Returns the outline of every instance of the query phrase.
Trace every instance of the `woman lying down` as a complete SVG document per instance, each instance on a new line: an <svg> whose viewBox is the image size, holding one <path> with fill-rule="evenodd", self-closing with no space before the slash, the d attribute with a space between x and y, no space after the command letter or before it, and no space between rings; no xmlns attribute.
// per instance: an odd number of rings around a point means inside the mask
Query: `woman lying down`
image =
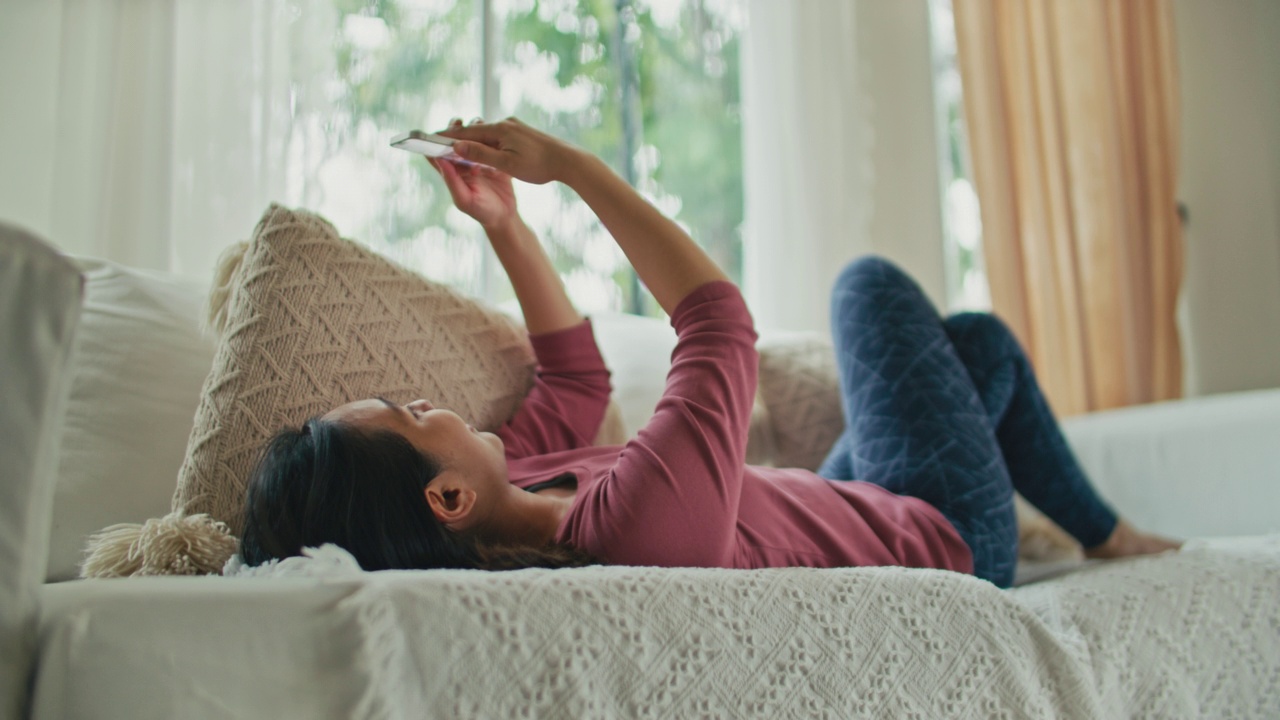
<svg viewBox="0 0 1280 720"><path fill-rule="evenodd" d="M962 314L942 320L911 278L883 259L861 259L842 270L832 293L832 323L846 428L817 472L744 464L757 372L754 324L739 290L676 224L658 212L596 157L512 119L493 124L453 122L443 134L456 139L455 152L473 165L431 159L459 209L481 223L517 293L538 362L536 382L517 414L495 433L478 432L456 414L423 398L402 406L376 397L352 402L273 438L249 483L241 556L248 565L299 554L303 547L334 543L348 550L365 569L561 567L594 563L727 568L898 566L937 568L969 573L1005 588L1013 582L1018 540L1013 501L1015 489L1077 539L1090 557L1105 558L1172 550L1177 543L1139 532L1115 514L1092 488L1062 436L1020 347L1005 327L989 314ZM544 251L517 211L511 178L533 183L563 182L594 211L662 306L679 336L664 394L648 424L624 446L592 447L612 388L590 324L574 309Z"/></svg>

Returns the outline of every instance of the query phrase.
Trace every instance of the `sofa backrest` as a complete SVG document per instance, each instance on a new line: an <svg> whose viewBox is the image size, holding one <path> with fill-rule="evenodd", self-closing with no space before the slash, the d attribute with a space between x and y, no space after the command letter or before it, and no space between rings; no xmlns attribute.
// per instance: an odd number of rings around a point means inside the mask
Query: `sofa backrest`
<svg viewBox="0 0 1280 720"><path fill-rule="evenodd" d="M114 523L141 523L168 513L202 385L213 361L214 343L211 333L202 330L207 283L160 272L131 268L100 260L76 258L87 282L74 358L68 372L71 387L60 445L47 574L48 582L77 578L87 536Z"/></svg>

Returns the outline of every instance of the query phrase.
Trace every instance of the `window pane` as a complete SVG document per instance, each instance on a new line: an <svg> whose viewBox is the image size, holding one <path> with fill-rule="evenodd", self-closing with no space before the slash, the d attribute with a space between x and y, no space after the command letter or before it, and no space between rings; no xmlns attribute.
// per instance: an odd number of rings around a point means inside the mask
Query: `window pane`
<svg viewBox="0 0 1280 720"><path fill-rule="evenodd" d="M486 244L474 221L454 209L445 188L425 159L388 147L389 138L411 129L433 130L444 127L453 114L479 107L480 83L479 15L474 0L329 0L307 4L295 33L325 33L331 39L311 64L294 61L294 126L286 150L293 184L288 201L315 210L329 218L345 234L433 278L474 294L481 291L481 261ZM318 44L301 37L291 45L296 51Z"/></svg>
<svg viewBox="0 0 1280 720"><path fill-rule="evenodd" d="M981 221L977 196L972 181L963 111L963 95L956 55L956 42L951 0L930 0L930 18L932 29L935 97L938 110L940 163L942 176L944 236L949 307L953 310L989 310L991 305L983 255Z"/></svg>
<svg viewBox="0 0 1280 720"><path fill-rule="evenodd" d="M610 162L664 212L684 225L736 280L740 277L742 198L737 46L744 18L742 0L627 0L620 18L615 1L492 0L491 11L498 37L494 78L500 93L496 116L513 115L582 146ZM458 289L502 303L514 299L508 282L486 266L487 245L477 225L454 208L432 169L421 159L387 147L389 137L409 129L439 129L454 115L467 119L480 113L482 94L481 0L311 0L302 2L292 31L287 139L281 151L291 179L286 201L324 213L345 233ZM566 187L516 185L521 212L545 243L576 304L585 312L632 309L633 276L628 263L593 215ZM643 305L651 315L662 312L650 298Z"/></svg>
<svg viewBox="0 0 1280 720"><path fill-rule="evenodd" d="M744 3L730 0L639 0L641 33L640 81L644 107L644 144L637 163L640 171L639 187L686 227L735 282L741 282L741 231L743 212L742 147L739 60L739 43L745 19Z"/></svg>

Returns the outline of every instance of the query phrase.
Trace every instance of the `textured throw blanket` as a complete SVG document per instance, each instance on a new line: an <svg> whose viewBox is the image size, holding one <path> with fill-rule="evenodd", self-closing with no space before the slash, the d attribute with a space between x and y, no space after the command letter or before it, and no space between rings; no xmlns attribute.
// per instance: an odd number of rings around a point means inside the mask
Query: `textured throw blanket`
<svg viewBox="0 0 1280 720"><path fill-rule="evenodd" d="M1067 718L1280 717L1280 536L1191 542L1177 554L1090 565L1063 576L1006 592L970 577L939 571L888 568L742 571L614 567L497 573L458 571L362 573L346 553L329 545L307 557L253 570L229 566L226 574L270 577L300 575L360 580L360 588L341 602L358 624L363 656L352 663L367 675L359 717L704 717Z"/></svg>

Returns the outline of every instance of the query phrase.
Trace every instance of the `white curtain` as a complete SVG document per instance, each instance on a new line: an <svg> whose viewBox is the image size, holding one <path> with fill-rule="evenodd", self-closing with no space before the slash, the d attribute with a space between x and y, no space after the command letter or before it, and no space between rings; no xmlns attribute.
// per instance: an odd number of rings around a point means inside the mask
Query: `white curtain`
<svg viewBox="0 0 1280 720"><path fill-rule="evenodd" d="M856 4L852 2L750 0L742 60L745 198L744 287L760 328L828 332L828 293L836 275L848 260L873 250L868 230L871 166L865 95L860 86L855 39Z"/></svg>
<svg viewBox="0 0 1280 720"><path fill-rule="evenodd" d="M0 216L40 232L68 253L108 258L125 264L207 277L218 254L230 243L246 238L267 203L299 198L305 190L287 185L283 147L306 157L308 144L290 136L308 129L295 127L290 118L307 104L323 103L320 93L292 82L294 64L325 62L322 44L331 34L332 12L319 3L262 1L132 0L123 3L92 0L6 0L0 31L0 83L5 89L5 109L0 114L0 149L5 160L0 186Z"/></svg>

